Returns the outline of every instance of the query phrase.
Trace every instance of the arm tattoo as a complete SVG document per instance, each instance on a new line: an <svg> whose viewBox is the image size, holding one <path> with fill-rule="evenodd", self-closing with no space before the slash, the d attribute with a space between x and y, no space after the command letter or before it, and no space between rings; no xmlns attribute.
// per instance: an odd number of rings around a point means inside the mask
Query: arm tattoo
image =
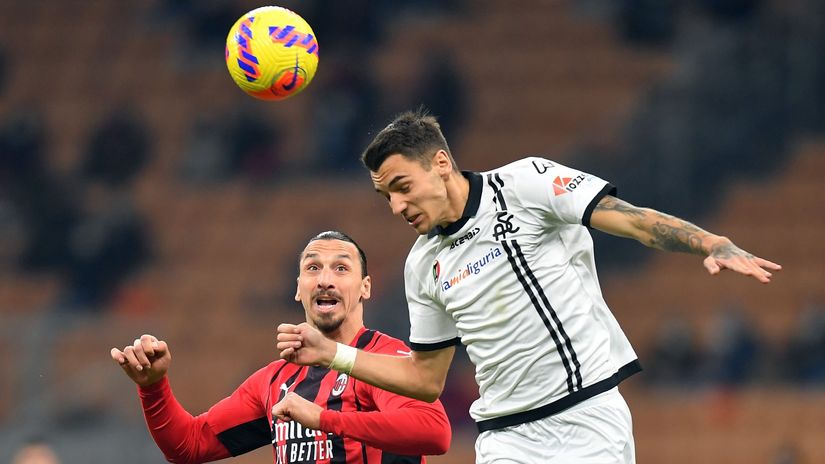
<svg viewBox="0 0 825 464"><path fill-rule="evenodd" d="M657 221L655 222L650 231L652 237L648 245L667 251L681 252L704 255L702 248L702 239L700 235L704 232L697 227L684 221L677 220L677 225L669 224Z"/></svg>
<svg viewBox="0 0 825 464"><path fill-rule="evenodd" d="M709 235L706 231L684 220L647 208L640 208L612 196L607 196L597 204L595 210L612 211L623 215L637 225L639 229L645 232L642 238L638 238L643 244L666 251L690 253L694 254L705 255L706 253L702 246L703 239Z"/></svg>
<svg viewBox="0 0 825 464"><path fill-rule="evenodd" d="M729 259L738 256L742 256L748 259L755 258L752 254L741 249L732 243L723 243L712 246L710 255L718 259Z"/></svg>
<svg viewBox="0 0 825 464"><path fill-rule="evenodd" d="M595 210L609 211L613 211L637 218L644 218L646 214L643 210L617 198L612 196L605 196L602 201L601 201L596 205Z"/></svg>

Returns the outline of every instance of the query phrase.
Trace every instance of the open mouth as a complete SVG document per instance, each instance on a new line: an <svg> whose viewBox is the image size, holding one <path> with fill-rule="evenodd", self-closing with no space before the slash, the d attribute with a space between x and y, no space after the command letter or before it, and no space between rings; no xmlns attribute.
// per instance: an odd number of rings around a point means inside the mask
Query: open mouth
<svg viewBox="0 0 825 464"><path fill-rule="evenodd" d="M324 312L332 312L337 306L340 301L336 298L328 296L321 296L315 298L315 303L319 311Z"/></svg>
<svg viewBox="0 0 825 464"><path fill-rule="evenodd" d="M421 214L417 214L412 216L405 218L410 225L415 227L419 224L421 219Z"/></svg>

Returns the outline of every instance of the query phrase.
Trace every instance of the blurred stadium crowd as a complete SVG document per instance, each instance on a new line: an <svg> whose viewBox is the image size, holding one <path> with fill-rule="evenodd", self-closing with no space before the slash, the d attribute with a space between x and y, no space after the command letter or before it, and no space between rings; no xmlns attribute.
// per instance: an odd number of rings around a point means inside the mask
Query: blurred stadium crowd
<svg viewBox="0 0 825 464"><path fill-rule="evenodd" d="M170 378L181 401L193 414L208 407L274 356L273 329L278 322L302 320L299 306L292 301L297 253L309 237L325 229L342 229L364 245L374 277L374 298L366 307L367 325L403 338L408 331L401 276L404 256L415 237L374 194L357 157L367 140L395 113L424 103L439 118L461 169L483 170L529 155L544 156L611 180L625 199L697 221L786 268L768 287L731 276L708 277L695 257L664 256L627 241L594 234L605 297L639 353L645 372L622 387L634 414L639 462L825 462L825 348L825 215L819 206L825 163L825 7L823 0L532 0L525 2L450 0L279 1L308 19L319 39L321 58L317 78L301 95L280 103L255 102L233 86L222 60L226 31L242 13L260 5L249 1L154 0L145 2L0 0L0 366L0 461L9 463L15 450L31 440L49 443L63 462L159 462L162 458L145 431L134 389L108 358L108 350L148 332L167 340L175 356ZM443 399L456 429L453 451L431 462L471 462L474 430L466 411L476 394L470 363L459 355ZM236 462L269 462L269 449Z"/></svg>

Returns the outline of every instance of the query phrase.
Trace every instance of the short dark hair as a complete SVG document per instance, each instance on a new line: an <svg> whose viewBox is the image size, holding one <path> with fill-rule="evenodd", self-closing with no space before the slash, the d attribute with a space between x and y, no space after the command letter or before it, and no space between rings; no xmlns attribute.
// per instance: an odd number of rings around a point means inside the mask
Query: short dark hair
<svg viewBox="0 0 825 464"><path fill-rule="evenodd" d="M365 167L371 171L376 172L389 155L400 154L409 160L418 160L428 171L433 155L439 150L443 150L448 154L455 167L455 162L452 158L447 142L435 117L429 114L423 106L414 111L407 111L400 114L386 127L379 132L361 155L361 160Z"/></svg>
<svg viewBox="0 0 825 464"><path fill-rule="evenodd" d="M358 252L361 266L361 271L362 279L368 275L367 260L365 253L361 247L348 235L339 231L331 230L322 232L313 237L307 242L307 246L311 243L318 240L338 240L351 243L355 246ZM303 257L299 256L299 263Z"/></svg>

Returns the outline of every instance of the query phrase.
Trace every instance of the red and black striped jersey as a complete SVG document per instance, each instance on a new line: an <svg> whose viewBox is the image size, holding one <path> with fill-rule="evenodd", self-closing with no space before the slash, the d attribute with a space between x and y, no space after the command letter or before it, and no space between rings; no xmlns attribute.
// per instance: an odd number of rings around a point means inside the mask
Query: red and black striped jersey
<svg viewBox="0 0 825 464"><path fill-rule="evenodd" d="M278 360L259 370L248 378L228 397L215 404L205 413L194 418L177 403L166 379L152 386L139 389L146 419L154 439L169 460L176 462L203 462L242 454L266 445L272 446L274 462L278 464L366 463L370 464L407 463L425 463L424 455L445 453L449 445L451 434L449 422L440 401L430 404L388 392L327 368L296 365ZM271 408L290 391L323 407L320 430L307 429L295 421L284 422L272 417ZM350 344L366 351L399 356L409 354L409 348L402 342L379 332L362 328Z"/></svg>

